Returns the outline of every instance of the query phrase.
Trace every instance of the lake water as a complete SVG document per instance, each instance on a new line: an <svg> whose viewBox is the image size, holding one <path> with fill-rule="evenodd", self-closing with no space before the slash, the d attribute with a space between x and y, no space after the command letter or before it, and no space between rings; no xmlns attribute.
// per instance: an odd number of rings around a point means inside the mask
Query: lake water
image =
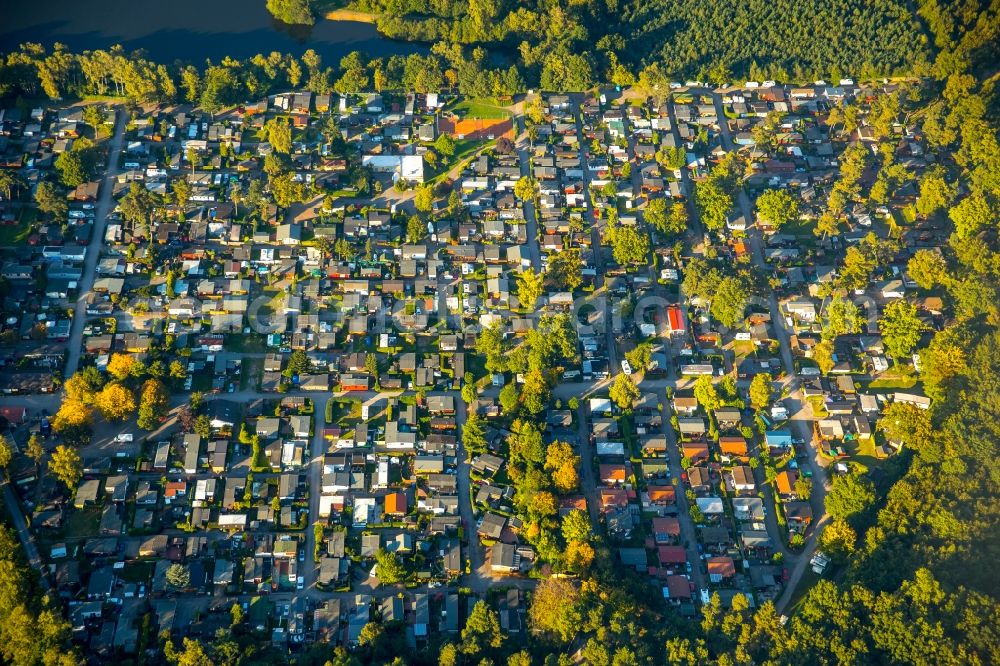
<svg viewBox="0 0 1000 666"><path fill-rule="evenodd" d="M207 58L217 61L227 55L240 59L274 51L300 56L306 49L313 48L327 65L336 65L341 57L352 51L361 51L371 57L426 51L424 46L391 40L378 35L374 25L359 22L319 20L315 26L290 26L274 20L266 10L264 0L171 0L167 2L146 0L1 0L0 5L0 52L7 52L28 41L40 43L49 48L56 42L61 42L74 52L107 48L119 43L128 51L143 48L152 60L159 62L188 61L200 64Z"/></svg>

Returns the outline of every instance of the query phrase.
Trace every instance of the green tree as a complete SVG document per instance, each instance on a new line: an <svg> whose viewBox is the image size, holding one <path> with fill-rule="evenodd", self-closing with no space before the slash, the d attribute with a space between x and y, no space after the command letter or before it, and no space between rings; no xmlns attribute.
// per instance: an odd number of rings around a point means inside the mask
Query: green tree
<svg viewBox="0 0 1000 666"><path fill-rule="evenodd" d="M577 470L581 459L573 451L572 447L566 442L556 441L549 444L546 451L545 470L551 472L553 484L557 492L564 494L576 491L579 486L579 478Z"/></svg>
<svg viewBox="0 0 1000 666"><path fill-rule="evenodd" d="M285 375L289 377L306 375L311 369L311 362L305 351L300 349L292 352L285 369Z"/></svg>
<svg viewBox="0 0 1000 666"><path fill-rule="evenodd" d="M380 583L389 585L403 581L406 577L408 573L404 564L400 561L396 555L380 547L376 552L375 558L377 567L376 574Z"/></svg>
<svg viewBox="0 0 1000 666"><path fill-rule="evenodd" d="M838 518L831 521L824 529L820 536L820 547L824 553L832 557L840 563L846 562L850 556L854 553L857 540L857 533L846 520Z"/></svg>
<svg viewBox="0 0 1000 666"><path fill-rule="evenodd" d="M770 405L771 397L771 390L773 379L769 373L761 373L754 376L749 387L749 394L751 405L755 410L761 410L765 409Z"/></svg>
<svg viewBox="0 0 1000 666"><path fill-rule="evenodd" d="M942 168L938 167L929 170L920 181L920 193L916 203L916 210L922 217L928 217L950 206L956 195L956 186L947 181L945 172Z"/></svg>
<svg viewBox="0 0 1000 666"><path fill-rule="evenodd" d="M540 369L533 369L525 374L521 394L521 402L525 410L530 414L537 414L545 410L551 397L551 391L546 378Z"/></svg>
<svg viewBox="0 0 1000 666"><path fill-rule="evenodd" d="M483 600L476 603L467 619L466 624L461 633L461 641L460 651L464 654L473 656L481 654L489 650L499 648L503 645L504 637L500 625L498 614Z"/></svg>
<svg viewBox="0 0 1000 666"><path fill-rule="evenodd" d="M420 216L414 215L407 220L407 241L412 244L416 244L422 242L427 236L426 225Z"/></svg>
<svg viewBox="0 0 1000 666"><path fill-rule="evenodd" d="M628 361L634 372L643 372L648 368L651 361L652 351L652 345L648 343L640 343L633 349L625 353L625 358Z"/></svg>
<svg viewBox="0 0 1000 666"><path fill-rule="evenodd" d="M36 467L40 464L45 455L45 451L41 441L37 434L33 433L29 438L25 451L26 455L33 460Z"/></svg>
<svg viewBox="0 0 1000 666"><path fill-rule="evenodd" d="M193 427L193 431L202 437L208 439L211 434L211 428L210 421L207 415L201 414L194 419Z"/></svg>
<svg viewBox="0 0 1000 666"><path fill-rule="evenodd" d="M289 154L292 149L292 130L290 121L279 118L273 118L264 125L264 133L268 142L275 151L282 154Z"/></svg>
<svg viewBox="0 0 1000 666"><path fill-rule="evenodd" d="M138 412L137 424L141 429L152 430L158 427L160 423L166 416L169 408L167 391L162 382L156 379L149 379L142 386Z"/></svg>
<svg viewBox="0 0 1000 666"><path fill-rule="evenodd" d="M132 223L137 234L144 236L148 234L153 212L158 202L157 196L137 182L132 182L127 193L119 200L119 208L124 219Z"/></svg>
<svg viewBox="0 0 1000 666"><path fill-rule="evenodd" d="M314 25L315 19L310 0L267 0L266 5L268 11L276 18L285 23L293 25Z"/></svg>
<svg viewBox="0 0 1000 666"><path fill-rule="evenodd" d="M931 289L935 286L946 283L948 275L947 265L942 255L937 251L925 249L919 249L910 259L907 265L907 269L910 276L922 289Z"/></svg>
<svg viewBox="0 0 1000 666"><path fill-rule="evenodd" d="M842 335L848 335L860 333L864 326L864 317L859 307L850 300L839 296L832 298L826 309L826 323L822 330L823 339L833 340Z"/></svg>
<svg viewBox="0 0 1000 666"><path fill-rule="evenodd" d="M773 227L780 227L787 223L798 219L799 215L798 201L785 189L768 189L759 196L757 203L758 218Z"/></svg>
<svg viewBox="0 0 1000 666"><path fill-rule="evenodd" d="M418 186L415 191L414 204L417 210L424 213L429 213L433 209L434 191L434 186L428 183Z"/></svg>
<svg viewBox="0 0 1000 666"><path fill-rule="evenodd" d="M480 331L476 341L476 352L485 357L485 367L487 371L494 373L506 371L507 365L507 356L508 347L500 321L494 321Z"/></svg>
<svg viewBox="0 0 1000 666"><path fill-rule="evenodd" d="M949 211L949 215L955 226L955 233L962 238L966 238L976 235L980 230L995 227L998 215L994 212L994 208L982 194L973 193L963 199Z"/></svg>
<svg viewBox="0 0 1000 666"><path fill-rule="evenodd" d="M582 271L582 263L579 248L565 248L549 256L546 268L546 278L560 289L574 290L583 283Z"/></svg>
<svg viewBox="0 0 1000 666"><path fill-rule="evenodd" d="M822 340L820 343L816 344L813 350L813 358L822 373L827 374L832 370L835 364L833 343L829 340Z"/></svg>
<svg viewBox="0 0 1000 666"><path fill-rule="evenodd" d="M722 279L714 296L711 301L710 312L720 323L728 328L742 327L745 321L745 311L747 299L750 295L743 281L739 278L730 276Z"/></svg>
<svg viewBox="0 0 1000 666"><path fill-rule="evenodd" d="M825 498L825 506L828 513L835 519L842 519L851 522L851 519L866 511L875 503L875 490L874 485L867 477L855 473L846 475L834 477L831 489Z"/></svg>
<svg viewBox="0 0 1000 666"><path fill-rule="evenodd" d="M181 590L185 589L190 585L191 579L191 573L186 565L179 563L174 563L167 568L165 576L168 584L176 590Z"/></svg>
<svg viewBox="0 0 1000 666"><path fill-rule="evenodd" d="M504 386L499 393L499 402L504 414L512 414L517 408L519 404L519 398L517 389L513 383Z"/></svg>
<svg viewBox="0 0 1000 666"><path fill-rule="evenodd" d="M433 145L438 154L450 157L455 154L456 146L454 138L450 134L443 133L438 136Z"/></svg>
<svg viewBox="0 0 1000 666"><path fill-rule="evenodd" d="M710 178L696 184L695 191L695 199L701 220L707 229L711 231L718 231L724 227L733 208L733 199L723 188L717 179Z"/></svg>
<svg viewBox="0 0 1000 666"><path fill-rule="evenodd" d="M61 219L65 217L68 211L68 204L65 197L60 194L54 184L48 181L43 181L38 184L35 193L35 200L38 207L41 212L57 219Z"/></svg>
<svg viewBox="0 0 1000 666"><path fill-rule="evenodd" d="M582 616L582 602L580 590L574 582L564 578L548 578L541 581L535 590L528 613L532 633L543 635L563 644L567 644L579 633Z"/></svg>
<svg viewBox="0 0 1000 666"><path fill-rule="evenodd" d="M886 409L878 420L877 427L886 437L890 442L900 442L911 447L918 448L930 440L933 433L929 412L912 404L898 401L894 401Z"/></svg>
<svg viewBox="0 0 1000 666"><path fill-rule="evenodd" d="M368 88L369 82L368 69L361 54L357 51L353 51L341 59L340 64L342 74L333 87L340 93L358 93Z"/></svg>
<svg viewBox="0 0 1000 666"><path fill-rule="evenodd" d="M693 388L694 396L699 405L707 412L710 413L721 407L722 402L717 389L710 376L706 375L701 375L696 380Z"/></svg>
<svg viewBox="0 0 1000 666"><path fill-rule="evenodd" d="M641 232L633 226L609 225L607 229L608 238L611 244L613 257L617 263L623 266L643 264L647 262L649 251L649 238L647 234Z"/></svg>
<svg viewBox="0 0 1000 666"><path fill-rule="evenodd" d="M441 647L439 654L438 662L439 666L459 666L460 655L458 649L454 643L444 643Z"/></svg>
<svg viewBox="0 0 1000 666"><path fill-rule="evenodd" d="M75 187L90 180L93 176L96 165L93 147L86 147L79 150L73 150L60 153L55 162L56 168L60 175L61 182L68 187Z"/></svg>
<svg viewBox="0 0 1000 666"><path fill-rule="evenodd" d="M898 299L887 304L882 317L879 321L879 326L886 349L897 363L902 359L908 356L920 339L924 326L917 317L915 306L902 299Z"/></svg>
<svg viewBox="0 0 1000 666"><path fill-rule="evenodd" d="M231 621L231 627L235 627L240 624L241 624L244 618L244 612L242 606L237 602L232 605L230 609Z"/></svg>
<svg viewBox="0 0 1000 666"><path fill-rule="evenodd" d="M676 203L668 211L667 200L662 198L657 198L649 201L644 211L644 220L665 235L674 236L683 233L687 227L687 219L686 210L683 203Z"/></svg>
<svg viewBox="0 0 1000 666"><path fill-rule="evenodd" d="M544 292L544 277L542 273L536 273L532 268L528 268L518 273L516 277L518 289L518 299L522 308L531 309L536 305L537 301Z"/></svg>
<svg viewBox="0 0 1000 666"><path fill-rule="evenodd" d="M12 194L20 189L23 185L23 181L18 174L8 169L0 170L0 191L6 199L11 200Z"/></svg>
<svg viewBox="0 0 1000 666"><path fill-rule="evenodd" d="M563 537L567 541L589 542L592 537L592 530L590 520L586 511L579 509L573 509L563 516L561 529Z"/></svg>
<svg viewBox="0 0 1000 666"><path fill-rule="evenodd" d="M620 408L626 410L630 410L633 404L640 396L640 392L635 383L629 375L622 373L616 376L609 390L609 398Z"/></svg>
<svg viewBox="0 0 1000 666"><path fill-rule="evenodd" d="M468 458L478 454L485 453L487 449L487 444L483 420L476 411L470 410L465 421L462 425L462 442L466 450Z"/></svg>

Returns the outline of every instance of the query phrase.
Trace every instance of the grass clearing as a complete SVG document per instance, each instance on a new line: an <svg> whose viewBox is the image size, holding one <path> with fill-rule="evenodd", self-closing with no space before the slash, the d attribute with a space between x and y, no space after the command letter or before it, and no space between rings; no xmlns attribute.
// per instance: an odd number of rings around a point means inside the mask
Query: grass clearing
<svg viewBox="0 0 1000 666"><path fill-rule="evenodd" d="M447 110L451 111L464 118L497 119L511 118L513 114L501 106L498 101L492 98L473 98L457 102Z"/></svg>
<svg viewBox="0 0 1000 666"><path fill-rule="evenodd" d="M879 467L885 460L876 453L876 441L873 437L867 440L855 439L844 442L844 449L851 455L851 462L855 463L864 467L868 470Z"/></svg>
<svg viewBox="0 0 1000 666"><path fill-rule="evenodd" d="M94 506L83 509L76 509L70 512L67 516L61 531L62 536L67 540L76 539L84 539L97 536L100 524L102 508Z"/></svg>
<svg viewBox="0 0 1000 666"><path fill-rule="evenodd" d="M225 336L224 347L227 351L233 351L247 353L264 353L268 350L264 336L260 334L234 334Z"/></svg>
<svg viewBox="0 0 1000 666"><path fill-rule="evenodd" d="M909 389L915 386L918 382L917 378L911 369L900 369L886 371L880 376L869 383L868 388L873 389Z"/></svg>
<svg viewBox="0 0 1000 666"><path fill-rule="evenodd" d="M37 217L36 209L29 207L22 207L20 216L16 222L12 224L0 224L0 245L5 246L24 245L32 232L34 223Z"/></svg>
<svg viewBox="0 0 1000 666"><path fill-rule="evenodd" d="M821 396L810 396L808 399L812 412L813 416L817 418L825 418L830 415L825 407L824 398Z"/></svg>
<svg viewBox="0 0 1000 666"><path fill-rule="evenodd" d="M781 226L780 233L792 235L798 237L814 237L814 230L816 226L815 220L800 218L801 219L791 221Z"/></svg>
<svg viewBox="0 0 1000 666"><path fill-rule="evenodd" d="M800 579L791 598L785 613L790 617L799 610L799 607L809 591L814 587L821 577L813 571L811 567L807 567Z"/></svg>
<svg viewBox="0 0 1000 666"><path fill-rule="evenodd" d="M260 382L263 372L264 360L259 358L254 358L246 357L242 359L240 383L240 390L259 389Z"/></svg>

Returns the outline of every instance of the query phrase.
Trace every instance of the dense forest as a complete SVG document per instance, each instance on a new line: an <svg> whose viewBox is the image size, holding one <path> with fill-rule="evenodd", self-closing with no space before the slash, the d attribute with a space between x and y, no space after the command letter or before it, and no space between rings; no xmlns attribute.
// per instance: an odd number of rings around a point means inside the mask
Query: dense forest
<svg viewBox="0 0 1000 666"><path fill-rule="evenodd" d="M515 59L527 81L539 81L542 88L581 89L596 81L630 84L643 68L651 67L671 78L694 77L721 83L735 77L799 81L846 76L924 75L932 72L936 53L953 47L955 34L964 35L971 49L990 44L995 30L997 4L982 0L955 1L922 0L916 12L914 3L896 0L772 1L657 0L653 2L580 0L507 3L497 0L358 0L357 6L378 16L378 30L391 37L410 41L443 42L490 47ZM940 61L949 73L961 68L962 53Z"/></svg>
<svg viewBox="0 0 1000 666"><path fill-rule="evenodd" d="M432 42L430 53L371 59L355 51L334 67L310 49L299 57L274 52L239 61L228 57L217 63L155 63L140 52L128 53L119 47L75 54L57 43L50 52L38 44L26 44L0 58L0 96L45 96L56 98L91 95L116 95L140 103L194 101L211 111L276 91L305 86L316 92L377 90L452 91L471 96L509 96L531 88L565 91L584 90L603 83L664 89L671 80L694 77L718 83L744 77L794 82L853 75L867 81L874 77L907 74L944 80L951 74L968 71L985 76L1000 57L1000 2L921 0L917 14L887 0L869 4L821 3L807 11L778 3L761 3L760 12L743 5L715 3L710 10L692 2L596 6L584 2L524 4L508 8L496 0L475 0L452 3L446 0L359 0L360 8L376 13L379 30L394 38ZM292 11L288 3L271 7L276 11Z"/></svg>

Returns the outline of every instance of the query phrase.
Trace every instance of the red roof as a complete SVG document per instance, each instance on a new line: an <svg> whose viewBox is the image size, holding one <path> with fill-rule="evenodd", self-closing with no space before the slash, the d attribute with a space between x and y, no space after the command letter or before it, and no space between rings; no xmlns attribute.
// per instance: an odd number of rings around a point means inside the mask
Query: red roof
<svg viewBox="0 0 1000 666"><path fill-rule="evenodd" d="M680 524L678 518L674 517L665 516L663 517L654 517L652 523L652 530L655 535L680 536Z"/></svg>
<svg viewBox="0 0 1000 666"><path fill-rule="evenodd" d="M680 308L676 306L670 306L668 310L669 325L671 331L684 331L684 317Z"/></svg>
<svg viewBox="0 0 1000 666"><path fill-rule="evenodd" d="M681 598L688 599L692 596L689 582L686 577L678 575L667 576L666 582L670 599L674 599Z"/></svg>
<svg viewBox="0 0 1000 666"><path fill-rule="evenodd" d="M676 564L682 564L687 561L686 550L680 546L660 546L658 549L658 554L661 565Z"/></svg>
<svg viewBox="0 0 1000 666"><path fill-rule="evenodd" d="M735 564L732 558L728 556L709 557L706 561L708 573L718 575L724 578L728 578L735 575Z"/></svg>

